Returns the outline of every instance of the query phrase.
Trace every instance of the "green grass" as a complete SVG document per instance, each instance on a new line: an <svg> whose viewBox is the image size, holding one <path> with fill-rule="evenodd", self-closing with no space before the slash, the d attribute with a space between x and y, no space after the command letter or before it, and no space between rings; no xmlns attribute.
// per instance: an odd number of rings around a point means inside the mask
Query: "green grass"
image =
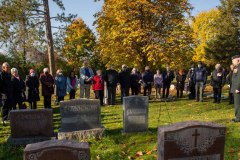
<svg viewBox="0 0 240 160"><path fill-rule="evenodd" d="M234 117L234 111L233 106L229 105L227 101L224 101L220 104L213 104L211 98L202 103L198 103L191 100L182 99L174 102L162 103L150 101L149 110L149 131L145 133L127 134L122 134L121 132L123 124L122 121L122 106L118 105L113 107L106 106L101 108L102 124L107 128L104 136L100 141L90 140L89 142L91 146L91 157L93 160L97 159L106 160L116 160L139 159L149 160L156 159L157 151L156 152L157 144L157 133L159 110L160 104L162 108L159 125L167 125L172 123L190 120L210 121L222 124L227 126L227 135L225 147L225 160L236 160L240 159L240 123L233 123L229 121ZM9 125L5 126L0 125L0 160L22 160L24 147L16 147L8 145L6 141L10 134L10 129ZM54 127L56 132L58 131L60 124L59 106L55 106L53 109L54 113ZM137 152L143 152L143 156L137 156ZM171 114L169 119L168 112ZM40 106L42 107L42 102L40 102Z"/></svg>

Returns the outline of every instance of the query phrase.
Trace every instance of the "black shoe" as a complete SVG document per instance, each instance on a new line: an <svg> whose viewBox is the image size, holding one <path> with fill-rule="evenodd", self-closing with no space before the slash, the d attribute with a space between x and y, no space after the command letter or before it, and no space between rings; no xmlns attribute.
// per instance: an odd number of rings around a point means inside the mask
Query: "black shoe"
<svg viewBox="0 0 240 160"><path fill-rule="evenodd" d="M213 103L217 103L218 102L214 100Z"/></svg>

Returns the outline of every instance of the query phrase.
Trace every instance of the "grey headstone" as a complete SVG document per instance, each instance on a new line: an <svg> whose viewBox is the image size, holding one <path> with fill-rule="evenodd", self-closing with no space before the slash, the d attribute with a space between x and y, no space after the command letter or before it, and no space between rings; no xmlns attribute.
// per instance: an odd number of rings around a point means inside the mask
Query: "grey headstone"
<svg viewBox="0 0 240 160"><path fill-rule="evenodd" d="M158 160L224 160L224 151L226 131L226 127L213 123L202 122L194 121L189 121L187 122L182 122L171 125L158 128Z"/></svg>
<svg viewBox="0 0 240 160"><path fill-rule="evenodd" d="M85 142L80 142L82 143L66 140L48 140L50 141L46 141L27 145L24 150L24 160L90 160L90 148L89 144Z"/></svg>
<svg viewBox="0 0 240 160"><path fill-rule="evenodd" d="M123 98L123 126L124 130L123 131L124 133L135 132L143 132L148 130L148 116L149 98L146 96L129 96Z"/></svg>
<svg viewBox="0 0 240 160"><path fill-rule="evenodd" d="M60 102L61 122L61 127L60 131L63 132L68 132L75 131L92 129L101 127L100 102L98 100L80 99L77 99L73 100Z"/></svg>
<svg viewBox="0 0 240 160"><path fill-rule="evenodd" d="M101 124L101 119L100 102L99 100L83 99L75 99L77 100L73 100L60 102L61 122L61 126L60 131L58 134L58 139L71 139L82 140L92 138L100 139L102 136L105 129Z"/></svg>
<svg viewBox="0 0 240 160"><path fill-rule="evenodd" d="M10 113L10 119L11 135L9 139L8 140L9 143L16 144L28 144L51 139L54 137L53 124L53 114L51 109L45 109L43 110L12 110Z"/></svg>

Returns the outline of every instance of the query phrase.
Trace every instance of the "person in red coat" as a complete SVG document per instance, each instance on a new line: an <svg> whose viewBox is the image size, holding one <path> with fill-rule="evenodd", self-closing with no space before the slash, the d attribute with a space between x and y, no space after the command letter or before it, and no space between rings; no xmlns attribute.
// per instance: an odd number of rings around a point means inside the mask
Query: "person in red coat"
<svg viewBox="0 0 240 160"><path fill-rule="evenodd" d="M54 79L53 77L49 72L48 68L44 68L43 73L40 77L40 81L42 85L42 96L44 96L44 108L51 108L51 98L53 93L54 95Z"/></svg>
<svg viewBox="0 0 240 160"><path fill-rule="evenodd" d="M99 70L95 73L98 73L94 76L93 81L93 89L95 94L95 98L98 99L100 99L100 103L102 107L103 106L104 90L104 81L103 79L101 70Z"/></svg>

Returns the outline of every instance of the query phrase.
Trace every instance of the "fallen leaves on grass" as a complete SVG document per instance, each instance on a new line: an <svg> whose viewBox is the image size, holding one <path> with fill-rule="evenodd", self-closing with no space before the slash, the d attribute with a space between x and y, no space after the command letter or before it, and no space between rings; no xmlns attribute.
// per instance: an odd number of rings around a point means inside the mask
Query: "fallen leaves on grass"
<svg viewBox="0 0 240 160"><path fill-rule="evenodd" d="M240 151L239 149L230 148L228 151L228 153L235 153Z"/></svg>
<svg viewBox="0 0 240 160"><path fill-rule="evenodd" d="M136 154L137 157L143 156L143 152L142 151L138 151Z"/></svg>

